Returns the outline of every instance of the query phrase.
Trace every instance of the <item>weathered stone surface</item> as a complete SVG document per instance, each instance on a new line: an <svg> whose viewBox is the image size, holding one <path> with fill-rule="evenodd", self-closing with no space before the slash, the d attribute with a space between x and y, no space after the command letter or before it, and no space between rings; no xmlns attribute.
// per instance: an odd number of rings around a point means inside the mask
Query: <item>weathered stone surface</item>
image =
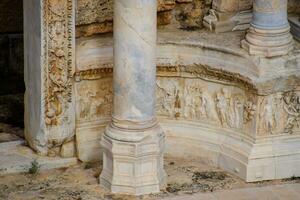
<svg viewBox="0 0 300 200"><path fill-rule="evenodd" d="M205 5L203 0L195 0L191 1L179 1L176 7L175 16L176 20L180 22L180 28L189 30L193 30L202 28L202 21L205 14Z"/></svg>
<svg viewBox="0 0 300 200"><path fill-rule="evenodd" d="M12 142L0 143L0 175L10 174L12 173L29 172L29 169L32 168L32 162L36 161L38 165L38 170L44 170L60 168L69 167L77 164L77 158L66 158L54 157L52 158L39 156L28 147L24 145L24 141L15 141L17 142Z"/></svg>
<svg viewBox="0 0 300 200"><path fill-rule="evenodd" d="M252 0L213 0L212 10L210 10L208 15L204 17L204 26L217 33L233 31L240 30L245 30L249 28L252 17Z"/></svg>
<svg viewBox="0 0 300 200"><path fill-rule="evenodd" d="M73 139L72 141L64 143L61 147L60 152L60 156L63 158L72 158L77 156L76 153L76 149L75 142Z"/></svg>
<svg viewBox="0 0 300 200"><path fill-rule="evenodd" d="M76 37L81 37L90 36L95 34L112 32L113 28L113 1L111 0L77 0L76 23ZM158 0L157 6L158 16L158 25L165 25L170 23L172 17L171 12L166 12L172 10L175 6L175 0Z"/></svg>

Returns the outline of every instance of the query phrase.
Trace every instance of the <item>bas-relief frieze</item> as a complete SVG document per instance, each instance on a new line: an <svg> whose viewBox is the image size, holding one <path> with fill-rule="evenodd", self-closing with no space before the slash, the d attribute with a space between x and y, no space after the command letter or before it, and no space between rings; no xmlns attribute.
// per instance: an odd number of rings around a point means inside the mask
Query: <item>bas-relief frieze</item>
<svg viewBox="0 0 300 200"><path fill-rule="evenodd" d="M223 74L222 78L220 77L213 79L214 74L218 76L223 72L213 72L201 69L201 76L195 68L159 67L157 81L157 103L156 108L158 116L171 119L192 121L197 122L202 122L220 127L239 130L243 133L254 135L257 129L257 135L287 134L295 134L299 128L300 120L300 92L290 92L271 94L263 96L256 91L246 80L240 80L229 75ZM76 75L80 81L76 83L76 113L77 122L81 123L85 123L102 120L107 121L111 113L112 97L112 68L85 71L76 73Z"/></svg>
<svg viewBox="0 0 300 200"><path fill-rule="evenodd" d="M249 129L247 125L253 121L256 111L255 103L252 96L247 94L241 89L231 86L225 86L221 84L204 81L200 79L182 78L175 78L159 77L157 81L157 112L159 116L166 116L164 117L195 121L204 122L212 124L216 124L221 127L239 129Z"/></svg>

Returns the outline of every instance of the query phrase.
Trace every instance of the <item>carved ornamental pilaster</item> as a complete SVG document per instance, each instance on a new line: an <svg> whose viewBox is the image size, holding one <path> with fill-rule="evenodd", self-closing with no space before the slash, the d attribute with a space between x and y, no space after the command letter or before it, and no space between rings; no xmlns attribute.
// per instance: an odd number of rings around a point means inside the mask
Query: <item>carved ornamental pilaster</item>
<svg viewBox="0 0 300 200"><path fill-rule="evenodd" d="M75 34L74 0L24 0L24 9L26 14L24 19L25 43L25 79L26 87L25 118L26 138L31 147L41 154L49 154L50 149L58 148L64 143L72 140L75 132L75 122L73 90L73 86Z"/></svg>

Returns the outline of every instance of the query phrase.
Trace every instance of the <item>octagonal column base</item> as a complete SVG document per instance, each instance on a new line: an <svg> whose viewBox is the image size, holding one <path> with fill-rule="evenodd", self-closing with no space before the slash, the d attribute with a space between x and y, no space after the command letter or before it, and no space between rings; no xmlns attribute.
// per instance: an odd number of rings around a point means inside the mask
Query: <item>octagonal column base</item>
<svg viewBox="0 0 300 200"><path fill-rule="evenodd" d="M104 149L103 158L103 170L100 176L100 185L108 189L113 193L118 193L134 195L141 195L153 193L157 193L165 186L166 174L163 167L163 154L165 147L165 136L163 131L160 126L157 125L149 129L133 132L141 132L141 134L146 135L141 141L132 141L134 142L118 140L118 138L112 138L108 136L113 134L107 134L107 132L113 132L115 128L108 127L105 134L103 135L101 143ZM123 130L125 134L130 134L131 131ZM121 130L115 130L119 132Z"/></svg>
<svg viewBox="0 0 300 200"><path fill-rule="evenodd" d="M290 33L290 27L284 28L286 29L276 30L267 30L250 27L250 28L246 36L246 39L242 41L242 48L246 49L249 53L251 55L259 55L267 57L272 57L286 55L290 51L293 49L293 39L291 34Z"/></svg>

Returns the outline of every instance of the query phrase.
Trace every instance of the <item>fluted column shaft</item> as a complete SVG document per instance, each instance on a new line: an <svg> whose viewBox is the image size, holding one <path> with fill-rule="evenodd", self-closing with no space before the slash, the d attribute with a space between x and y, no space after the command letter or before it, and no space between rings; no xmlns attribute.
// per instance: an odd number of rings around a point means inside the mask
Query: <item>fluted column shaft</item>
<svg viewBox="0 0 300 200"><path fill-rule="evenodd" d="M250 28L248 32L244 41L242 41L242 47L249 51L250 54L255 55L262 55L268 57L279 56L287 54L291 50L293 46L293 42L292 37L290 33L290 27L287 18L287 0L254 0L253 7L253 17Z"/></svg>
<svg viewBox="0 0 300 200"><path fill-rule="evenodd" d="M164 183L165 175L163 168L164 134L157 122L155 115L155 109L156 67L157 9L157 4L156 0L114 0L114 76L113 80L114 84L114 96L112 118L112 122L106 129L101 142L104 149L103 158L103 170L100 177L100 184L109 189L114 193L124 193L136 195L159 192Z"/></svg>

